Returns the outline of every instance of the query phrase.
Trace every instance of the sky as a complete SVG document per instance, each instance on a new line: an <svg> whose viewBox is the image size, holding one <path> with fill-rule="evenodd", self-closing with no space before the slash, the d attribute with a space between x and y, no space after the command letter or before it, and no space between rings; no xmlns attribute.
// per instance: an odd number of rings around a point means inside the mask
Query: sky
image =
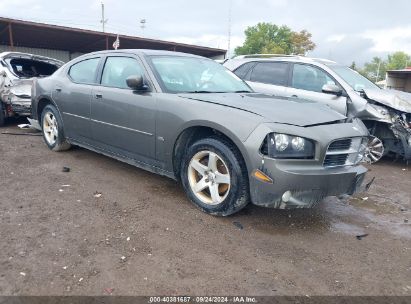
<svg viewBox="0 0 411 304"><path fill-rule="evenodd" d="M267 22L289 26L293 31L307 30L313 34L312 39L318 47L307 56L326 58L348 65L355 61L359 67L376 56L384 57L390 53L401 50L411 55L411 0L405 0L346 0L342 1L308 0L256 0L252 1L238 0L209 0L205 1L187 0L103 0L105 5L106 31L111 32L206 46L227 49L229 32L231 32L229 55L233 55L235 47L241 45L245 38L243 30L260 22ZM0 16L47 23L98 30L102 30L101 17L101 0L0 0ZM146 19L146 26L143 30L139 24L142 19Z"/></svg>

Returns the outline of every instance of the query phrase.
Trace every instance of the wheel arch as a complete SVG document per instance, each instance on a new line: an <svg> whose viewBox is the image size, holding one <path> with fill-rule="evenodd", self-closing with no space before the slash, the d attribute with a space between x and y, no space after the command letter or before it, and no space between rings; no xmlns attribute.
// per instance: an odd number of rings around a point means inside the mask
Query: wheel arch
<svg viewBox="0 0 411 304"><path fill-rule="evenodd" d="M234 148L238 150L239 154L242 158L242 159L248 170L248 165L249 161L245 150L242 146L242 141L230 131L220 126L211 125L203 123L192 125L187 126L179 132L174 143L172 159L173 171L176 178L178 181L180 178L180 165L182 160L184 156L184 152L191 144L200 139L209 137L213 136L217 136L222 138L230 143Z"/></svg>
<svg viewBox="0 0 411 304"><path fill-rule="evenodd" d="M396 138L393 132L390 127L390 122L374 120L372 119L362 119L363 122L367 128L370 132L370 134L380 138L382 139L385 138L397 139Z"/></svg>
<svg viewBox="0 0 411 304"><path fill-rule="evenodd" d="M37 112L36 110L37 117L36 117L39 122L41 121L41 116L44 109L47 105L51 104L55 106L55 105L49 98L45 97L41 97L38 102L37 105Z"/></svg>

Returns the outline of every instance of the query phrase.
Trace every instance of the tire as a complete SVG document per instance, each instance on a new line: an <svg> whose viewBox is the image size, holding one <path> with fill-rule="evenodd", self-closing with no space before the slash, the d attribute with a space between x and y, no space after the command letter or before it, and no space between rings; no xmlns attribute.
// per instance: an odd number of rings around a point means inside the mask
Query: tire
<svg viewBox="0 0 411 304"><path fill-rule="evenodd" d="M2 101L0 99L0 127L4 126L5 124L6 119L5 117L4 106Z"/></svg>
<svg viewBox="0 0 411 304"><path fill-rule="evenodd" d="M46 144L50 150L58 152L67 150L71 148L70 144L66 139L64 135L63 125L62 120L58 111L54 105L47 105L43 110L41 116L41 123L43 138Z"/></svg>
<svg viewBox="0 0 411 304"><path fill-rule="evenodd" d="M205 212L217 216L227 216L236 213L245 207L249 201L249 192L248 175L246 167L238 150L234 147L229 142L217 137L211 137L202 139L196 142L189 147L185 155L181 164L181 180L187 195L191 202Z"/></svg>

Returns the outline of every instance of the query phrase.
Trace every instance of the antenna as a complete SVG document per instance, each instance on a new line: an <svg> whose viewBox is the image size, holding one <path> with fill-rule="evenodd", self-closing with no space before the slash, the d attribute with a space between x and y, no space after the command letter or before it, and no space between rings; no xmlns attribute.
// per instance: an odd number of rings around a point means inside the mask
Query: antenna
<svg viewBox="0 0 411 304"><path fill-rule="evenodd" d="M232 15L231 17L232 11L232 0L229 1L228 19L228 39L227 52L226 56L229 58L230 51L231 37L231 27L232 19L231 21Z"/></svg>
<svg viewBox="0 0 411 304"><path fill-rule="evenodd" d="M105 31L105 25L108 21L108 19L105 19L104 8L104 4L105 3L101 2L102 16L102 20L101 18L100 23L102 23L102 30L104 34Z"/></svg>

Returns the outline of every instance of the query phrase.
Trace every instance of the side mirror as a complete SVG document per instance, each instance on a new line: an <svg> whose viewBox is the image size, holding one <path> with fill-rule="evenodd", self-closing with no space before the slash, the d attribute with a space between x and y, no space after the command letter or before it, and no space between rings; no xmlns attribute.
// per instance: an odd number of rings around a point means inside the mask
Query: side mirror
<svg viewBox="0 0 411 304"><path fill-rule="evenodd" d="M148 88L144 83L143 77L140 75L130 75L126 80L127 86L132 89L141 91L142 90L147 90Z"/></svg>
<svg viewBox="0 0 411 304"><path fill-rule="evenodd" d="M342 89L338 86L334 84L325 84L322 88L322 92L328 94L332 94L337 96L341 96L343 93Z"/></svg>

